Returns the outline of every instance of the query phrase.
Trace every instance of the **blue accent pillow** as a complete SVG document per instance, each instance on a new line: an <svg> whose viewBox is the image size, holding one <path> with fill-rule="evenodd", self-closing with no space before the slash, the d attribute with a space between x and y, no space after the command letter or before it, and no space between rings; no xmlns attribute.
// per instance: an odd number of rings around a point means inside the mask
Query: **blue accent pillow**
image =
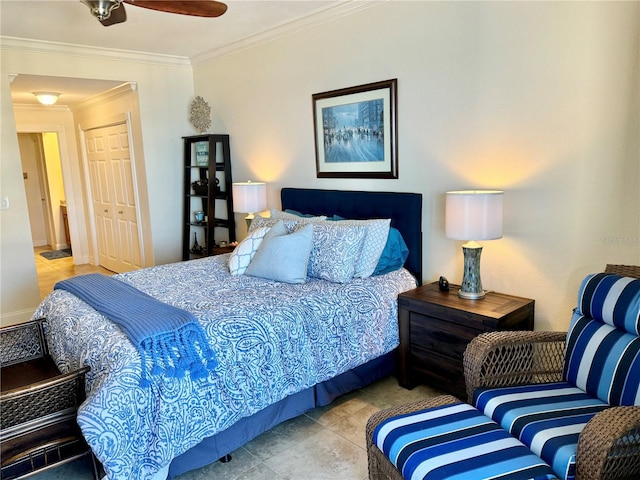
<svg viewBox="0 0 640 480"><path fill-rule="evenodd" d="M374 272L373 275L381 275L398 269L403 266L409 254L408 248L400 232L395 228L391 227L389 230L389 234L386 243Z"/></svg>
<svg viewBox="0 0 640 480"><path fill-rule="evenodd" d="M307 272L307 267L311 250L313 237L313 225L308 225L288 235L284 223L280 222L271 228L264 237L258 249L245 272L246 275L287 283L299 284L306 282Z"/></svg>

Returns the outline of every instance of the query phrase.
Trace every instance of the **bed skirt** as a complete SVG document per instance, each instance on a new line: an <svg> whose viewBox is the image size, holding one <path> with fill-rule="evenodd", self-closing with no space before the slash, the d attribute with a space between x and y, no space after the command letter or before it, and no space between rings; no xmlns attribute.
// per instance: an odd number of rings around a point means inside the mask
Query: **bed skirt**
<svg viewBox="0 0 640 480"><path fill-rule="evenodd" d="M169 467L168 480L181 474L207 465L230 453L278 424L302 414L314 408L327 405L339 396L366 386L392 374L395 369L395 350L363 365L300 392L289 396L249 417L241 419L231 427L211 437L207 438L181 455L173 459Z"/></svg>

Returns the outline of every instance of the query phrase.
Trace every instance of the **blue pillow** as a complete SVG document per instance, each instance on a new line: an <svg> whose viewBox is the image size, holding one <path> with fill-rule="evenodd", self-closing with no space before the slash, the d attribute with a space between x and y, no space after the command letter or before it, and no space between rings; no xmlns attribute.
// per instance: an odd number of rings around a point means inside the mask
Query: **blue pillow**
<svg viewBox="0 0 640 480"><path fill-rule="evenodd" d="M308 225L293 233L287 235L287 229L283 223L279 222L267 233L245 272L246 275L288 283L306 283L307 267L312 246L313 232L313 225Z"/></svg>
<svg viewBox="0 0 640 480"><path fill-rule="evenodd" d="M408 248L400 232L396 228L390 227L387 241L381 255L377 265L372 275L381 275L401 268L404 264L408 256L409 252Z"/></svg>

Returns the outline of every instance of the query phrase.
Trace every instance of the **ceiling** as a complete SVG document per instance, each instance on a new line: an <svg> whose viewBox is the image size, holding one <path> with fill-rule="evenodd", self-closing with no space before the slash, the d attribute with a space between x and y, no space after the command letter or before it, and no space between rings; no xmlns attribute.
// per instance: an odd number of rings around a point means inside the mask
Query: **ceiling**
<svg viewBox="0 0 640 480"><path fill-rule="evenodd" d="M228 9L224 15L216 18L204 18L165 13L126 4L127 22L105 27L92 16L88 8L78 0L0 0L0 34L7 39L25 39L170 56L188 59L227 49L272 32L284 32L301 28L310 23L315 16L322 18L332 9L346 9L373 3L380 0L227 0ZM113 82L30 75L18 75L11 85L13 103L38 104L32 91L52 91L62 93L57 105L68 105L116 86L121 82Z"/></svg>

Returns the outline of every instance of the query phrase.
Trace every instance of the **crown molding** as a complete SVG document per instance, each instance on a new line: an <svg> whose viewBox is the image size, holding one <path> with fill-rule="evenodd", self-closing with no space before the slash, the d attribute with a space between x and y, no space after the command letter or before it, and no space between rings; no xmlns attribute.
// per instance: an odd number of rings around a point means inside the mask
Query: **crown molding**
<svg viewBox="0 0 640 480"><path fill-rule="evenodd" d="M188 57L156 54L108 48L80 45L67 43L46 41L4 36L0 36L0 48L3 50L10 50L46 54L54 54L78 57L90 57L96 59L107 60L128 61L136 63L183 67L190 67L191 64Z"/></svg>
<svg viewBox="0 0 640 480"><path fill-rule="evenodd" d="M13 106L14 110L29 112L50 112L54 111L61 112L69 112L71 111L69 107L65 105L46 105L24 104L14 103Z"/></svg>
<svg viewBox="0 0 640 480"><path fill-rule="evenodd" d="M93 96L75 103L71 107L72 110L77 110L90 107L100 103L115 99L116 98L130 94L137 91L137 82L125 82L125 83Z"/></svg>
<svg viewBox="0 0 640 480"><path fill-rule="evenodd" d="M215 58L244 50L288 36L307 29L313 28L323 24L381 4L391 0L348 0L339 4L317 10L316 12L302 18L288 22L209 51L191 57L191 64L194 65L205 63Z"/></svg>

